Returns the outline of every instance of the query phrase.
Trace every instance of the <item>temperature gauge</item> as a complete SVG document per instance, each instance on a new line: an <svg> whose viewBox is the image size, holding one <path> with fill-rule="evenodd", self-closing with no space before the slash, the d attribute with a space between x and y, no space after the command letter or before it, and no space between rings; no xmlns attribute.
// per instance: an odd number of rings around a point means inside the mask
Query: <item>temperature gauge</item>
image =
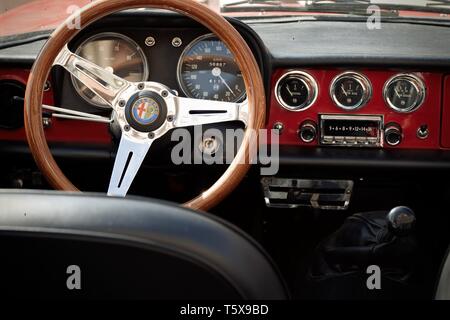
<svg viewBox="0 0 450 320"><path fill-rule="evenodd" d="M360 108L368 102L371 96L372 92L371 86L369 81L367 78L360 74L352 72L347 72L336 77L333 81L330 90L330 94L332 99L337 106L345 110L355 110Z"/></svg>

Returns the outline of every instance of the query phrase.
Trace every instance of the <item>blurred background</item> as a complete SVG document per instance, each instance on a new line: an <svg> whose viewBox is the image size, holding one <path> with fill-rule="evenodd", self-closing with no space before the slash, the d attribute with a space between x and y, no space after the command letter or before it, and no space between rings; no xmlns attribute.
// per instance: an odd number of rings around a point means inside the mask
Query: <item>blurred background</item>
<svg viewBox="0 0 450 320"><path fill-rule="evenodd" d="M4 0L0 1L0 13L2 13L10 9L27 2L31 2L33 0Z"/></svg>
<svg viewBox="0 0 450 320"><path fill-rule="evenodd" d="M32 2L36 0L0 0L0 14L6 11L23 4L28 2ZM199 2L206 4L211 7L216 8L220 8L220 3L224 4L225 3L229 3L236 2L236 0L196 0Z"/></svg>

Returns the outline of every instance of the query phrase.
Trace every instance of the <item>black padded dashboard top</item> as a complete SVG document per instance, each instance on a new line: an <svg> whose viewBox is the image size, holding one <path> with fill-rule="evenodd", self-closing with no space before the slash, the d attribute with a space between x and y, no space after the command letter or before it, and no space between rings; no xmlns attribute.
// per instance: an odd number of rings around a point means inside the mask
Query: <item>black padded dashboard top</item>
<svg viewBox="0 0 450 320"><path fill-rule="evenodd" d="M319 65L350 65L408 67L423 67L450 68L450 27L444 24L411 22L381 22L381 29L369 30L365 21L335 20L309 20L270 22L262 20L258 22L249 22L248 26L259 36L267 50L261 53L270 55L272 67L308 66ZM39 41L12 48L0 50L0 64L32 64L43 45L46 41ZM149 21L158 17L164 19L158 21L168 21L168 17L179 24L188 21L175 14L148 12L141 12L146 15L146 19L134 19L146 25ZM123 13L115 15L114 23L118 23L118 19L128 18L131 16ZM233 19L243 29L246 21L239 22Z"/></svg>
<svg viewBox="0 0 450 320"><path fill-rule="evenodd" d="M252 24L251 26L267 47L272 57L272 63L276 67L315 65L356 65L430 67L450 67L450 27L426 24L390 22L381 22L381 29L368 29L365 21L329 21L309 20L295 22L271 24L266 23Z"/></svg>
<svg viewBox="0 0 450 320"><path fill-rule="evenodd" d="M6 48L0 50L0 63L4 65L15 64L19 64L32 65L36 59L39 53L46 42L46 40L40 40L34 42L12 47Z"/></svg>

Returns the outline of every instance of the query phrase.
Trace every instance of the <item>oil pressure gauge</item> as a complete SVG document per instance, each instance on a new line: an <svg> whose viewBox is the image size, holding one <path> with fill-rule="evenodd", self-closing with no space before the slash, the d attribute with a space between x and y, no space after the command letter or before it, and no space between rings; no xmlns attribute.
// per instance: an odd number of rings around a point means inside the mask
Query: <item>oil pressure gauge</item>
<svg viewBox="0 0 450 320"><path fill-rule="evenodd" d="M292 111L302 111L312 106L316 99L318 94L317 83L311 75L305 72L299 71L292 71L283 75L278 81L275 87L275 95L278 102L285 109Z"/></svg>
<svg viewBox="0 0 450 320"><path fill-rule="evenodd" d="M399 74L390 79L384 86L384 99L389 107L398 112L405 113L414 111L422 105L425 97L425 86L422 80L416 76L411 74Z"/></svg>

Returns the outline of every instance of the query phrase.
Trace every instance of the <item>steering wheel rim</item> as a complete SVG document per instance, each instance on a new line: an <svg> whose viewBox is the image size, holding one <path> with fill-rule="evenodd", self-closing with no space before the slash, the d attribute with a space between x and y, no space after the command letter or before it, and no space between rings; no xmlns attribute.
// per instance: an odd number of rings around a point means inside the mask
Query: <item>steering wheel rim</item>
<svg viewBox="0 0 450 320"><path fill-rule="evenodd" d="M247 125L241 146L234 159L225 172L210 188L182 206L196 210L208 210L220 202L236 188L250 168L250 142L264 125L266 108L263 82L258 65L250 49L243 38L229 22L220 15L205 6L190 0L100 0L83 7L81 11L70 17L60 26L53 33L42 49L33 66L29 77L25 97L25 108L24 117L26 136L33 156L38 166L52 187L58 190L80 192L64 174L59 167L52 155L46 140L42 122L42 106L43 88L55 60L67 44L82 30L93 23L110 14L123 10L146 7L170 10L183 14L195 20L207 28L223 41L233 54L242 73L246 88L248 107L248 114ZM80 29L68 28L77 16L82 25Z"/></svg>

